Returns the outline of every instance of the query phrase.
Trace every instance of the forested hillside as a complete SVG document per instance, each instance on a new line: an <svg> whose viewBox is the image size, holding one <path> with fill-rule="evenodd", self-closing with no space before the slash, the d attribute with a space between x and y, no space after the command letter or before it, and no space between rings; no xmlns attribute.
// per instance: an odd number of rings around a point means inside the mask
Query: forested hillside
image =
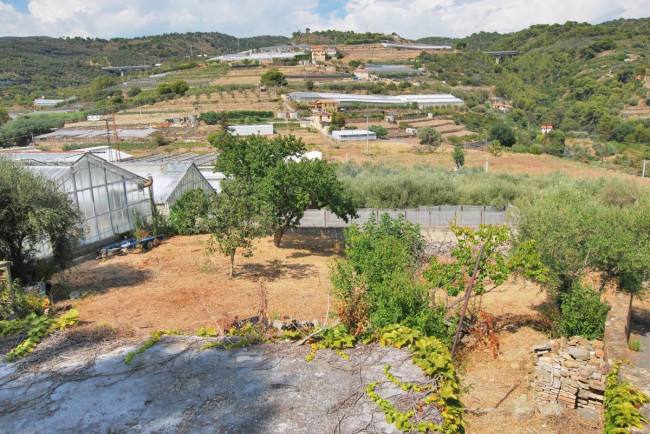
<svg viewBox="0 0 650 434"><path fill-rule="evenodd" d="M5 83L0 89L4 101L12 101L17 94L28 96L36 92L46 93L54 89L74 85L87 84L102 73L100 66L111 66L136 65L159 63L176 59L187 59L191 51L195 54L217 55L235 51L272 45L286 43L288 38L281 36L260 36L249 38L239 38L219 33L185 33L126 39L116 38L109 40L88 38L10 37L0 37L0 83Z"/></svg>

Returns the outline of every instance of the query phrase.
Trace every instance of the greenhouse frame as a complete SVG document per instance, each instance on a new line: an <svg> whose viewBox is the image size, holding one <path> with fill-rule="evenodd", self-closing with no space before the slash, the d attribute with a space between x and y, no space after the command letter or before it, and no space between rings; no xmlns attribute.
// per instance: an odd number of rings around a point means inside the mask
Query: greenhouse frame
<svg viewBox="0 0 650 434"><path fill-rule="evenodd" d="M211 184L203 175L198 167L191 161L150 162L143 162L136 160L114 163L119 167L132 173L146 178L151 177L153 180L153 194L154 202L158 211L168 216L170 209L183 194L187 191L196 189L200 189L209 194L215 194L215 189Z"/></svg>
<svg viewBox="0 0 650 434"><path fill-rule="evenodd" d="M53 181L67 193L72 204L79 210L83 232L80 245L84 246L111 239L118 235L134 230L136 219L140 218L149 221L152 215L151 190L144 186L147 179L125 170L90 153L79 154L62 152L58 153L40 152L36 153L15 153L3 155L15 161L20 161L26 169L35 174L43 176Z"/></svg>

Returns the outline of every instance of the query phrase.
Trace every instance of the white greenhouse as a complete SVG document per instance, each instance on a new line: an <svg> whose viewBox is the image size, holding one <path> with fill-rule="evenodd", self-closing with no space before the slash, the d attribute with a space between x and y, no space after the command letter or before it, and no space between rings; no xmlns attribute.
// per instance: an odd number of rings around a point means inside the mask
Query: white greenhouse
<svg viewBox="0 0 650 434"><path fill-rule="evenodd" d="M134 174L147 178L151 177L153 180L153 195L155 204L158 210L168 216L169 210L184 193L189 190L200 189L209 194L216 192L211 184L203 175L197 166L191 161L147 162L135 160L123 162L115 163L117 166Z"/></svg>
<svg viewBox="0 0 650 434"><path fill-rule="evenodd" d="M134 229L134 222L137 215L149 221L152 214L152 208L149 188L145 187L146 179L118 167L90 153L43 152L2 154L1 156L23 163L27 169L33 173L44 176L59 185L68 195L71 201L80 212L83 230L81 245L86 246L112 239L119 235Z"/></svg>

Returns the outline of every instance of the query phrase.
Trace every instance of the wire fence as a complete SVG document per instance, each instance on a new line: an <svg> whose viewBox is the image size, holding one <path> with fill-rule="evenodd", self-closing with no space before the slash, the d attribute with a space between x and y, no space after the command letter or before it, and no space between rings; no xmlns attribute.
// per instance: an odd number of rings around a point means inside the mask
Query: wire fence
<svg viewBox="0 0 650 434"><path fill-rule="evenodd" d="M454 220L461 226L477 226L482 224L499 225L506 225L506 212L487 206L463 206L444 206L422 207L414 209L358 209L359 217L347 223L328 210L307 210L300 223L300 227L307 228L337 228L348 227L351 223L365 224L373 216L378 220L381 215L387 213L393 218L403 215L407 221L424 227L448 226Z"/></svg>

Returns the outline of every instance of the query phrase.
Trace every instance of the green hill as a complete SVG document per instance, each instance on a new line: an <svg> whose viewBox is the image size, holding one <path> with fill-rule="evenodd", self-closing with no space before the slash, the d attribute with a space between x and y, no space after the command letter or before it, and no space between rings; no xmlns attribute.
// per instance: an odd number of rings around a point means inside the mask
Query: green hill
<svg viewBox="0 0 650 434"><path fill-rule="evenodd" d="M282 36L260 36L249 38L239 38L219 33L185 33L126 39L116 38L109 40L88 38L6 37L0 38L0 82L17 82L16 84L0 86L0 93L5 103L28 103L31 98L41 93L47 94L58 88L87 84L99 75L104 74L100 68L104 66L121 66L186 61L191 52L195 55L199 54L218 55L234 51L286 43L289 39Z"/></svg>

